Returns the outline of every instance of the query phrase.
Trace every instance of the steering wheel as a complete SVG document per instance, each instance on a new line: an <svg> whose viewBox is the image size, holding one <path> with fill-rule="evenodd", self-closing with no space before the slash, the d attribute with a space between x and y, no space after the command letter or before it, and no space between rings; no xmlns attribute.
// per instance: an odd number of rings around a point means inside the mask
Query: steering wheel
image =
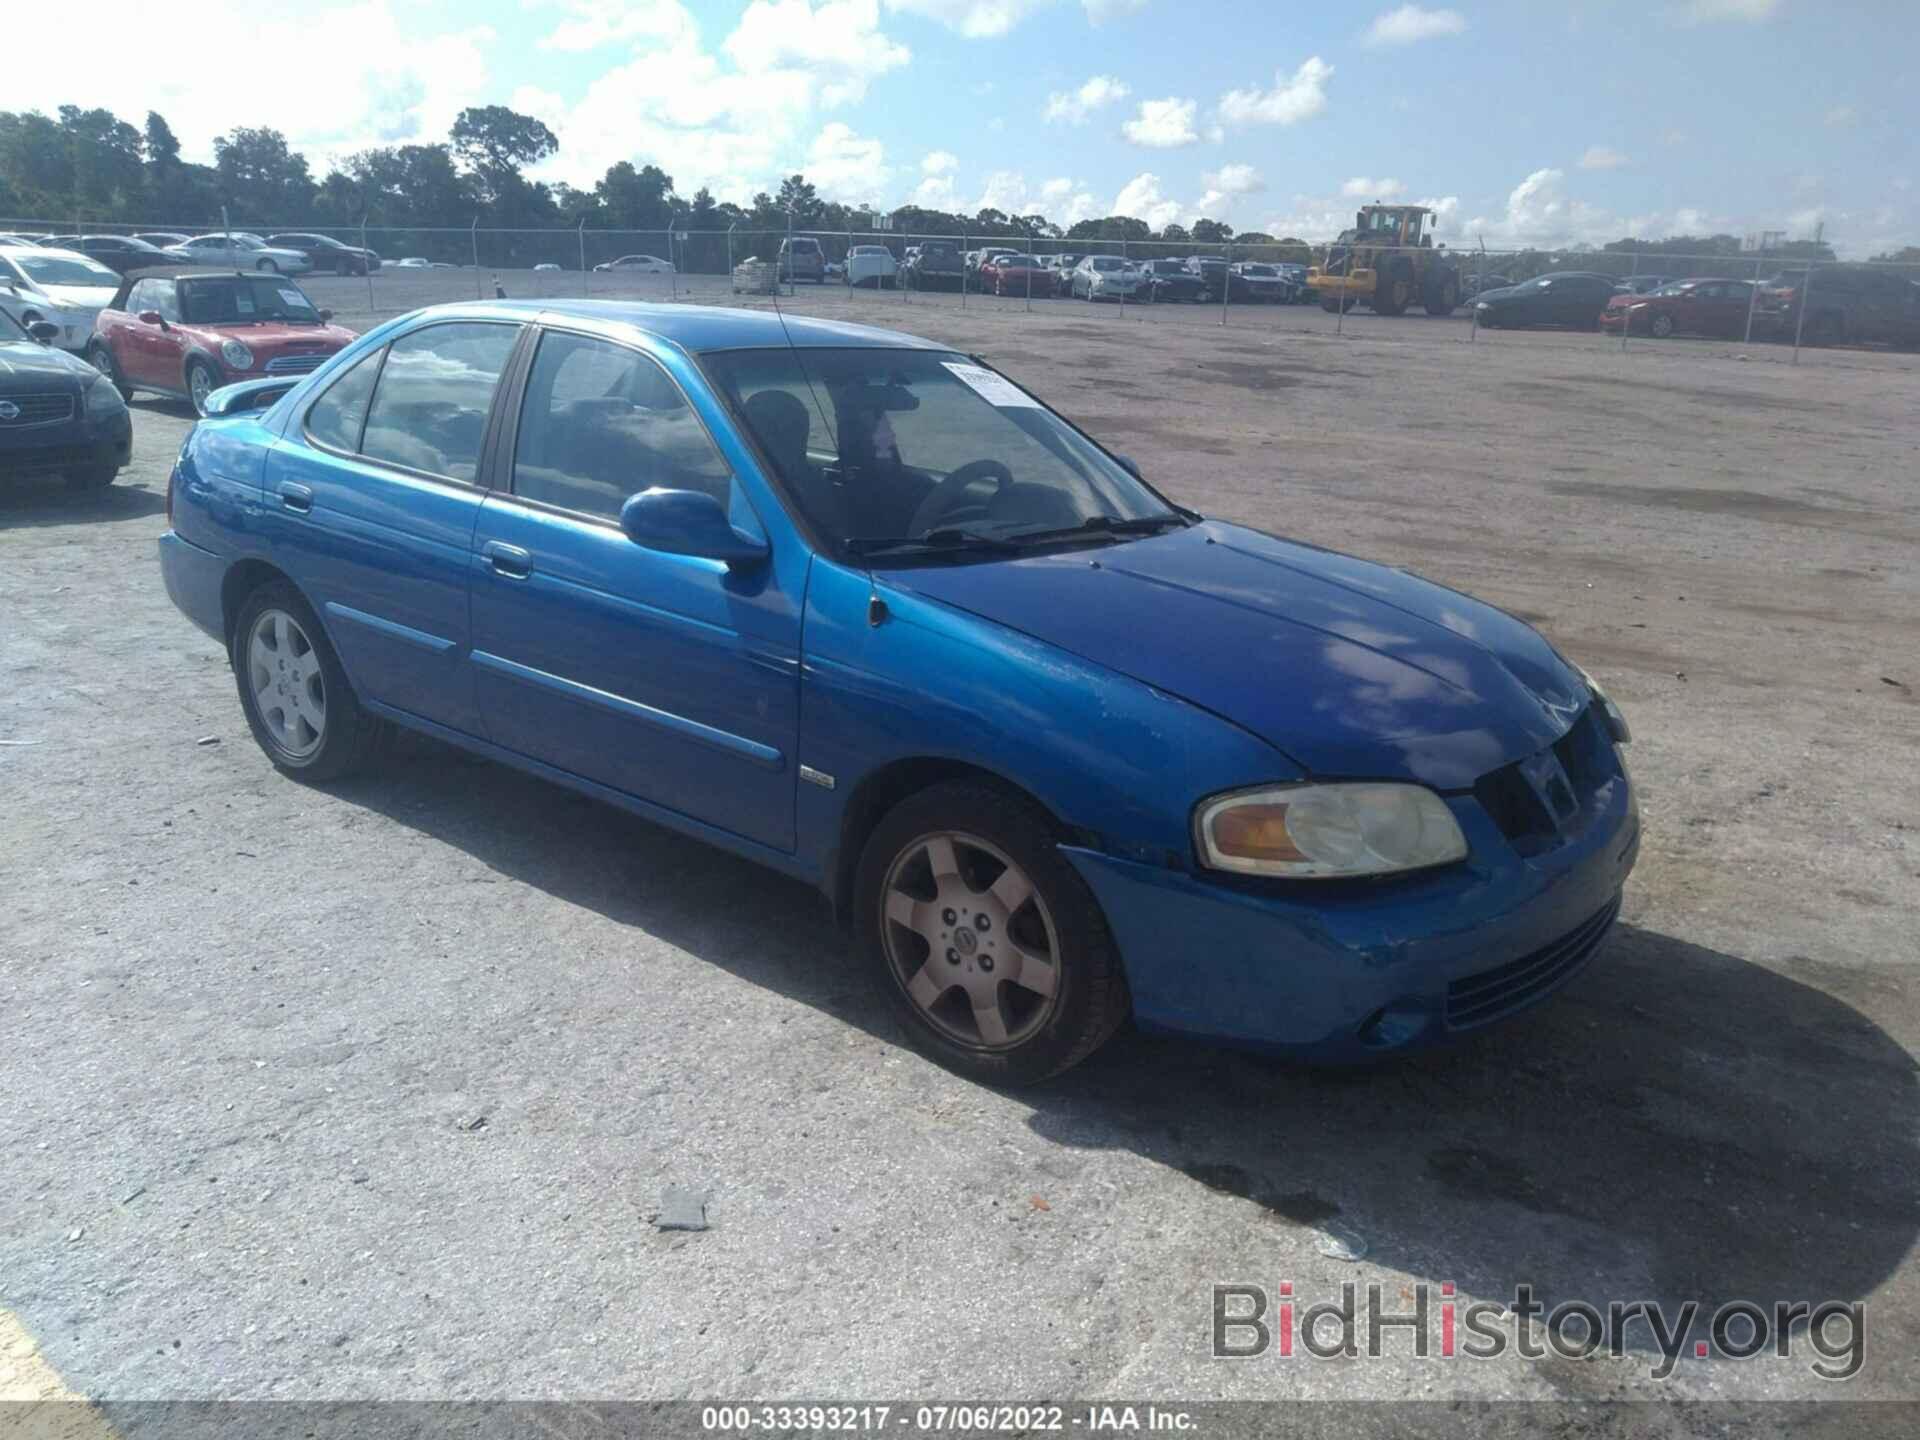
<svg viewBox="0 0 1920 1440"><path fill-rule="evenodd" d="M936 522L953 522L960 519L984 516L992 502L1013 480L1010 469L999 460L979 459L965 464L950 473L930 490L917 507L906 529L907 538L915 538L936 527ZM969 486L983 479L992 479L995 483L994 494L985 501L971 504L962 503L962 497Z"/></svg>

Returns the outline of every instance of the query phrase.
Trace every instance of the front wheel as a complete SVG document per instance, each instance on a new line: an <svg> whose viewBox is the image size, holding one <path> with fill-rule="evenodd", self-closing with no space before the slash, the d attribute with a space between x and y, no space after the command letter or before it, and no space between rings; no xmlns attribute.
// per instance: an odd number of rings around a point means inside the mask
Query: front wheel
<svg viewBox="0 0 1920 1440"><path fill-rule="evenodd" d="M1658 313L1652 317L1649 327L1652 336L1663 339L1669 338L1674 334L1675 326L1671 316L1663 313Z"/></svg>
<svg viewBox="0 0 1920 1440"><path fill-rule="evenodd" d="M1061 853L1055 828L1044 814L1018 795L978 782L953 782L912 795L882 819L862 853L855 892L860 931L870 961L918 1047L952 1069L989 1083L1022 1084L1041 1081L1088 1058L1124 1020L1129 1005L1117 950L1093 894Z"/></svg>
<svg viewBox="0 0 1920 1440"><path fill-rule="evenodd" d="M363 711L317 618L298 591L285 581L273 581L256 588L242 604L231 635L230 656L242 707L257 743L277 768L300 779L318 782L341 778L367 765L387 732L386 724Z"/></svg>
<svg viewBox="0 0 1920 1440"><path fill-rule="evenodd" d="M258 271L265 273L278 274L278 266L276 262L269 258L260 260L256 267Z"/></svg>
<svg viewBox="0 0 1920 1440"><path fill-rule="evenodd" d="M204 418L208 413L207 404L211 393L220 386L208 362L196 358L188 362L185 373L186 386L191 405L196 415Z"/></svg>

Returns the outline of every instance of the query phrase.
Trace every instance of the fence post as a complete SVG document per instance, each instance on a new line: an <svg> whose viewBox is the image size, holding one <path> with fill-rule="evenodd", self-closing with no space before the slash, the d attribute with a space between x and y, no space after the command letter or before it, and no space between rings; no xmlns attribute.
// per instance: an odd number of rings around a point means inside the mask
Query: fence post
<svg viewBox="0 0 1920 1440"><path fill-rule="evenodd" d="M1626 351L1633 318L1633 299L1629 298L1623 317L1622 334L1622 352ZM1637 248L1632 254L1629 281L1637 277L1637 268L1638 252ZM1634 293L1630 282L1629 291L1630 298Z"/></svg>
<svg viewBox="0 0 1920 1440"><path fill-rule="evenodd" d="M366 219L364 213L360 226L363 272L367 287L369 310L370 314L375 310L374 295L371 277L371 262L366 243Z"/></svg>
<svg viewBox="0 0 1920 1440"><path fill-rule="evenodd" d="M477 240L477 228L479 216L477 212L470 226L470 247L473 266L475 271L476 293L476 298L484 298L483 283L479 274L479 260Z"/></svg>
<svg viewBox="0 0 1920 1440"><path fill-rule="evenodd" d="M734 233L738 222L730 222L726 235L727 247L727 257L726 268L730 294L737 293L737 282L735 276L734 245Z"/></svg>
<svg viewBox="0 0 1920 1440"><path fill-rule="evenodd" d="M963 312L966 308L966 300L971 278L967 264L967 257L971 251L967 242L970 238L963 229L961 255L961 291Z"/></svg>
<svg viewBox="0 0 1920 1440"><path fill-rule="evenodd" d="M1122 254L1124 270L1123 274L1130 277L1131 267L1129 244L1127 238L1123 235L1122 244ZM1123 319L1127 300L1127 289L1123 286L1120 291L1120 315Z"/></svg>
<svg viewBox="0 0 1920 1440"><path fill-rule="evenodd" d="M1231 240L1226 243L1225 256L1226 267L1224 280L1220 324L1224 329L1227 324L1227 311L1230 300L1232 267L1232 252L1233 244Z"/></svg>
<svg viewBox="0 0 1920 1440"><path fill-rule="evenodd" d="M1030 314L1031 308L1033 272L1033 262L1025 267L1026 284L1025 310ZM1028 242L1026 259L1030 262L1038 261L1033 252L1034 236L1030 233L1024 233Z"/></svg>
<svg viewBox="0 0 1920 1440"><path fill-rule="evenodd" d="M1761 278L1762 262L1757 259L1754 263L1754 275L1749 294L1749 304L1746 319L1743 344L1751 344L1753 315Z"/></svg>
<svg viewBox="0 0 1920 1440"><path fill-rule="evenodd" d="M1809 258L1804 282L1800 288L1798 310L1796 320L1794 347L1791 363L1797 365L1805 319L1811 292L1815 266Z"/></svg>
<svg viewBox="0 0 1920 1440"><path fill-rule="evenodd" d="M1344 316L1347 305L1347 295L1345 281L1349 278L1356 255L1350 251L1348 259L1348 275L1340 277L1342 283L1337 305L1336 335L1343 335ZM1331 254L1333 245L1329 243L1326 254L1327 258L1322 273L1331 273Z"/></svg>
<svg viewBox="0 0 1920 1440"><path fill-rule="evenodd" d="M671 218L666 233L668 253L667 259L670 266L670 298L678 300L678 289L677 285L679 258L676 252L675 239L675 219Z"/></svg>

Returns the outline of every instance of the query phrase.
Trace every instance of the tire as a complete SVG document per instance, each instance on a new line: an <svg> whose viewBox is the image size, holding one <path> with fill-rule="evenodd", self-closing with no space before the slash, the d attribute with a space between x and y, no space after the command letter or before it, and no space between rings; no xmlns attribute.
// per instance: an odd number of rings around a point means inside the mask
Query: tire
<svg viewBox="0 0 1920 1440"><path fill-rule="evenodd" d="M1430 316L1445 317L1451 315L1458 306L1459 300L1458 280L1450 271L1431 272L1424 300L1424 308Z"/></svg>
<svg viewBox="0 0 1920 1440"><path fill-rule="evenodd" d="M131 400L133 388L127 385L110 348L102 342L97 340L88 347L87 360L112 383L123 401Z"/></svg>
<svg viewBox="0 0 1920 1440"><path fill-rule="evenodd" d="M1649 322L1649 333L1655 338L1663 339L1671 338L1675 330L1674 322L1671 316L1665 313L1656 313Z"/></svg>
<svg viewBox="0 0 1920 1440"><path fill-rule="evenodd" d="M88 492L104 489L112 485L119 472L119 467L111 465L101 465L67 470L64 474L66 488L73 493Z"/></svg>
<svg viewBox="0 0 1920 1440"><path fill-rule="evenodd" d="M1342 307L1338 299L1323 299L1320 303L1325 313L1334 314L1340 314Z"/></svg>
<svg viewBox="0 0 1920 1440"><path fill-rule="evenodd" d="M960 1074L994 1085L1032 1085L1086 1060L1120 1026L1130 1006L1116 946L1092 892L1058 850L1059 835L1047 816L1022 797L989 784L962 780L939 785L906 798L882 819L864 846L856 882L856 930L874 974L894 1002L916 1047ZM1019 897L1010 911L1000 897L1010 874ZM942 879L936 868L943 853L953 863Z"/></svg>
<svg viewBox="0 0 1920 1440"><path fill-rule="evenodd" d="M184 371L189 403L197 416L204 418L207 413L206 400L213 390L220 388L219 379L208 362L196 356L188 361Z"/></svg>
<svg viewBox="0 0 1920 1440"><path fill-rule="evenodd" d="M1376 284L1376 288L1370 306L1376 313L1390 317L1402 315L1412 301L1412 281L1411 268L1403 263L1390 274L1382 274Z"/></svg>
<svg viewBox="0 0 1920 1440"><path fill-rule="evenodd" d="M257 271L272 274L279 274L279 267L275 261L269 258L260 260L256 266Z"/></svg>
<svg viewBox="0 0 1920 1440"><path fill-rule="evenodd" d="M289 582L274 580L255 588L240 605L229 641L229 653L241 704L256 742L278 770L303 781L318 783L344 778L373 761L392 729L362 709L318 620L299 592Z"/></svg>

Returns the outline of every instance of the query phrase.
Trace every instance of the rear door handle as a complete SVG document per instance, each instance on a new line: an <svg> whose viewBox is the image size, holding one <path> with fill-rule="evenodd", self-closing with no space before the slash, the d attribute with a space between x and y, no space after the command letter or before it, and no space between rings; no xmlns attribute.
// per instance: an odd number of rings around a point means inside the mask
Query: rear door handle
<svg viewBox="0 0 1920 1440"><path fill-rule="evenodd" d="M278 493L284 508L299 513L305 514L311 511L313 500L313 492L308 486L292 482L282 482L278 488Z"/></svg>
<svg viewBox="0 0 1920 1440"><path fill-rule="evenodd" d="M482 545L480 553L490 564L494 572L506 578L525 579L531 575L531 556L525 549L499 541L488 541Z"/></svg>

